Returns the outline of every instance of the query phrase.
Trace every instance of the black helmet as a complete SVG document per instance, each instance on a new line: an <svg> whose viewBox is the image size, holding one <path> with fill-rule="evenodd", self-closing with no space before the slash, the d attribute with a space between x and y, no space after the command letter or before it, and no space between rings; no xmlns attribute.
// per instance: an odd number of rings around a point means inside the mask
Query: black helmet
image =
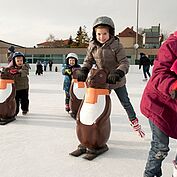
<svg viewBox="0 0 177 177"><path fill-rule="evenodd" d="M15 51L15 47L14 46L10 46L8 49L9 54L10 53L14 53Z"/></svg>
<svg viewBox="0 0 177 177"><path fill-rule="evenodd" d="M18 57L23 57L23 63L25 63L25 57L23 53L21 52L15 52L13 55L12 60L13 58L13 64L16 65L15 58Z"/></svg>
<svg viewBox="0 0 177 177"><path fill-rule="evenodd" d="M93 33L92 33L94 41L96 38L95 28L101 25L103 26L107 26L111 29L109 31L110 35L114 36L115 34L115 28L113 20L109 17L105 16L100 16L102 17L99 17L94 21L93 26Z"/></svg>

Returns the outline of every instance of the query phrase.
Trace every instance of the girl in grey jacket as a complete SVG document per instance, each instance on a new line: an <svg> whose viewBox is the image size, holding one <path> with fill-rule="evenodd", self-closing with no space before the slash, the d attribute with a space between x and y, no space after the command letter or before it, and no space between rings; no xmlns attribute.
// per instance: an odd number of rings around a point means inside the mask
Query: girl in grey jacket
<svg viewBox="0 0 177 177"><path fill-rule="evenodd" d="M126 111L131 125L136 132L137 132L140 137L144 137L145 134L141 128L141 126L138 122L135 111L134 110L129 98L128 95L126 87L126 81L125 74L127 74L129 69L129 63L125 53L125 51L121 43L120 43L118 38L114 36L115 30L114 24L111 18L105 16L99 17L95 20L95 21L93 25L93 31L92 36L93 38L89 44L86 57L84 61L83 66L77 73L78 81L84 81L87 79L87 75L95 62L98 69L103 69L107 70L109 74L108 73L107 81L110 85L110 89L114 90L122 105Z"/></svg>

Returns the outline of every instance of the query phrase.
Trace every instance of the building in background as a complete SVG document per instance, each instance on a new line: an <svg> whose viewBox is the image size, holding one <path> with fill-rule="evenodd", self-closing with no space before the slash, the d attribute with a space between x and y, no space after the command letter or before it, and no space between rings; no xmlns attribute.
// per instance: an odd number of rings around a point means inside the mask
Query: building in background
<svg viewBox="0 0 177 177"><path fill-rule="evenodd" d="M117 35L119 37L120 41L123 45L125 48L134 48L134 46L136 42L136 33L133 29L133 27L129 28L128 26L126 29L121 32ZM138 35L138 43L140 48L142 48L143 44L143 36L139 34Z"/></svg>
<svg viewBox="0 0 177 177"><path fill-rule="evenodd" d="M86 43L85 47L77 47L77 44L69 39L65 39L67 40L59 40L47 41L37 44L37 47L33 46L35 47L28 48L0 40L0 63L6 63L7 61L6 55L8 47L12 45L16 48L16 51L19 51L24 53L26 57L27 62L30 63L36 63L39 59L42 63L44 60L47 61L52 60L54 64L61 64L65 63L65 58L68 53L73 52L77 54L79 58L79 63L82 64L85 57L88 44ZM152 61L156 57L157 51L160 45L160 25L158 26L153 26L149 29L144 29L143 34L144 35L138 34L138 42L139 46L138 51L138 56L141 52L146 54ZM127 57L129 60L130 64L137 64L139 63L139 59L140 58L136 59L135 54L135 50L134 46L136 42L136 33L133 29L133 27L129 28L128 26L127 28L121 32L116 36L118 36L126 51Z"/></svg>
<svg viewBox="0 0 177 177"><path fill-rule="evenodd" d="M161 39L162 35L160 33L160 24L157 26L152 26L151 28L145 29L144 28L143 37L143 47L146 48L159 48L161 44Z"/></svg>

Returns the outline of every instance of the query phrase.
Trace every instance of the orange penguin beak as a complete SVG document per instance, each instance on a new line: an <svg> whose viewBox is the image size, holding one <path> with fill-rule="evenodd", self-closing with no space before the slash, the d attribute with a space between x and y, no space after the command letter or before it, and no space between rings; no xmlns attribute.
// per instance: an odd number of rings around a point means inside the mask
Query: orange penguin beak
<svg viewBox="0 0 177 177"><path fill-rule="evenodd" d="M86 93L85 100L86 98L86 103L94 104L97 103L98 95L109 95L109 90L107 89L102 89L88 88Z"/></svg>
<svg viewBox="0 0 177 177"><path fill-rule="evenodd" d="M0 89L6 89L7 88L7 84L10 83L14 83L14 81L13 80L1 79L0 80Z"/></svg>
<svg viewBox="0 0 177 177"><path fill-rule="evenodd" d="M78 83L78 88L84 88L85 86L84 82L78 82L77 79L73 79L74 84L75 83Z"/></svg>

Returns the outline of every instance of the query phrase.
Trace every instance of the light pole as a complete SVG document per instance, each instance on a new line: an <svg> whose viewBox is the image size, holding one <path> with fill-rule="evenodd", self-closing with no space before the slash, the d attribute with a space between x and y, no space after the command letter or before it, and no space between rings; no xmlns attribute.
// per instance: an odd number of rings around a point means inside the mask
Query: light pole
<svg viewBox="0 0 177 177"><path fill-rule="evenodd" d="M138 30L139 16L139 0L135 1L137 2L136 5L136 35L134 49L135 47L135 58L134 63L135 65L135 61L138 57L138 50L139 46L138 41Z"/></svg>

